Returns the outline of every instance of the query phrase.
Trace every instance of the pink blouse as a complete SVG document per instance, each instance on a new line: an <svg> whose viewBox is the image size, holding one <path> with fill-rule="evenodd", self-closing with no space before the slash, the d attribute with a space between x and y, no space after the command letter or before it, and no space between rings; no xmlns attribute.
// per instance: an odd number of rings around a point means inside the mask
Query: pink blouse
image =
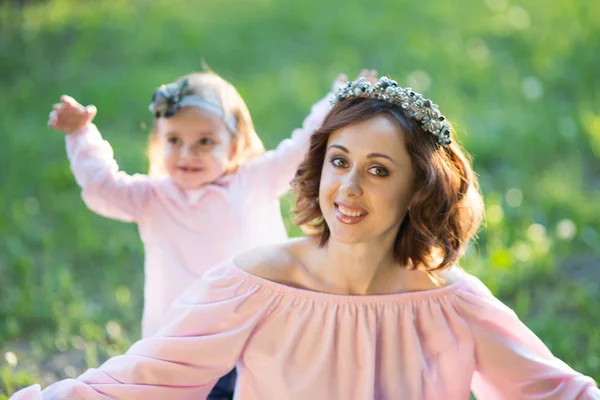
<svg viewBox="0 0 600 400"><path fill-rule="evenodd" d="M109 143L103 139L95 125L91 124L82 130L66 137L67 152L76 181L82 187L82 197L88 207L100 215L119 220L137 223L145 254L145 280L142 336L146 337L156 332L169 306L189 285L215 264L255 247L279 242L288 238L281 214L279 198L289 190L291 181L308 148L310 136L321 124L330 107L328 96L313 106L301 129L295 129L291 138L282 141L277 148L241 166L237 172L195 191L182 191L167 177L156 178L138 174L131 176L119 170Z"/></svg>
<svg viewBox="0 0 600 400"><path fill-rule="evenodd" d="M41 391L38 384L16 393L12 400L67 399L205 399L216 381L237 363L238 373L236 400L312 400L421 399L468 400L471 389L480 400L518 399L541 400L600 399L600 392L592 379L578 373L556 358L530 330L476 278L465 273L459 281L448 286L427 291L375 296L355 296L328 294L289 287L251 275L227 260L211 269L176 301L168 316L168 322L153 336L135 343L126 354L110 359L97 369L90 369L78 378L58 382Z"/></svg>

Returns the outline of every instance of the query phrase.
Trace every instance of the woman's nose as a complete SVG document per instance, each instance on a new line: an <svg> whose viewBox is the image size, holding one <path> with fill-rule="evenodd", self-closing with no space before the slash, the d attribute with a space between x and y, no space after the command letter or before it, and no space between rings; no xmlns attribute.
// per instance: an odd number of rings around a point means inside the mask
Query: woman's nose
<svg viewBox="0 0 600 400"><path fill-rule="evenodd" d="M357 170L353 170L344 176L344 181L343 181L340 189L345 196L352 197L360 197L363 193L360 180L360 176Z"/></svg>

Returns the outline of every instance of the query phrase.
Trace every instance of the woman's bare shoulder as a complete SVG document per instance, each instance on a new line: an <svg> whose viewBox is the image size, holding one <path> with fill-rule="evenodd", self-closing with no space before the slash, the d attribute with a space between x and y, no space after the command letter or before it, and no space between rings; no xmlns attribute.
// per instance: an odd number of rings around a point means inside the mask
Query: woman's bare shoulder
<svg viewBox="0 0 600 400"><path fill-rule="evenodd" d="M294 238L277 244L260 247L234 257L233 262L237 267L253 275L275 282L283 282L291 280L303 263L301 256L312 248L313 244L311 238Z"/></svg>

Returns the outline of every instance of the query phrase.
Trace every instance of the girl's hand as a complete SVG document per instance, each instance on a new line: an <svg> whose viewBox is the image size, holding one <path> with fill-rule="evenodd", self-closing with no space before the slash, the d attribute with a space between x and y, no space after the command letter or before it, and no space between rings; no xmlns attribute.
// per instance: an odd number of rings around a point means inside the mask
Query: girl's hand
<svg viewBox="0 0 600 400"><path fill-rule="evenodd" d="M96 107L92 105L85 107L69 96L63 95L60 103L54 104L53 109L49 116L48 125L57 130L69 134L83 128L92 122L97 112Z"/></svg>
<svg viewBox="0 0 600 400"><path fill-rule="evenodd" d="M334 93L339 89L343 87L347 84L348 80L347 76L344 74L339 74L334 81L332 86L332 90Z"/></svg>
<svg viewBox="0 0 600 400"><path fill-rule="evenodd" d="M360 72L359 77L365 77L373 86L377 82L378 78L376 70L370 70L364 69ZM343 74L338 75L333 84L332 89L334 93L339 89L347 84L348 80L347 76Z"/></svg>
<svg viewBox="0 0 600 400"><path fill-rule="evenodd" d="M364 69L360 72L359 77L363 77L365 78L373 85L377 82L378 78L376 70L370 70Z"/></svg>

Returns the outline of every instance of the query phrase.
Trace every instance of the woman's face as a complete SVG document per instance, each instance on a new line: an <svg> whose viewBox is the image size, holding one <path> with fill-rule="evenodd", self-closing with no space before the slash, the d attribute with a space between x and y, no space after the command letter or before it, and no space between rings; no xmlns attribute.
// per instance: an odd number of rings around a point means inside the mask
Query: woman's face
<svg viewBox="0 0 600 400"><path fill-rule="evenodd" d="M367 120L353 124L333 132L329 137L320 181L319 198L320 207L331 234L331 239L346 243L359 243L363 242L388 243L393 242L413 196L415 175L411 160L405 146L404 135L399 126L390 116L379 115Z"/></svg>

